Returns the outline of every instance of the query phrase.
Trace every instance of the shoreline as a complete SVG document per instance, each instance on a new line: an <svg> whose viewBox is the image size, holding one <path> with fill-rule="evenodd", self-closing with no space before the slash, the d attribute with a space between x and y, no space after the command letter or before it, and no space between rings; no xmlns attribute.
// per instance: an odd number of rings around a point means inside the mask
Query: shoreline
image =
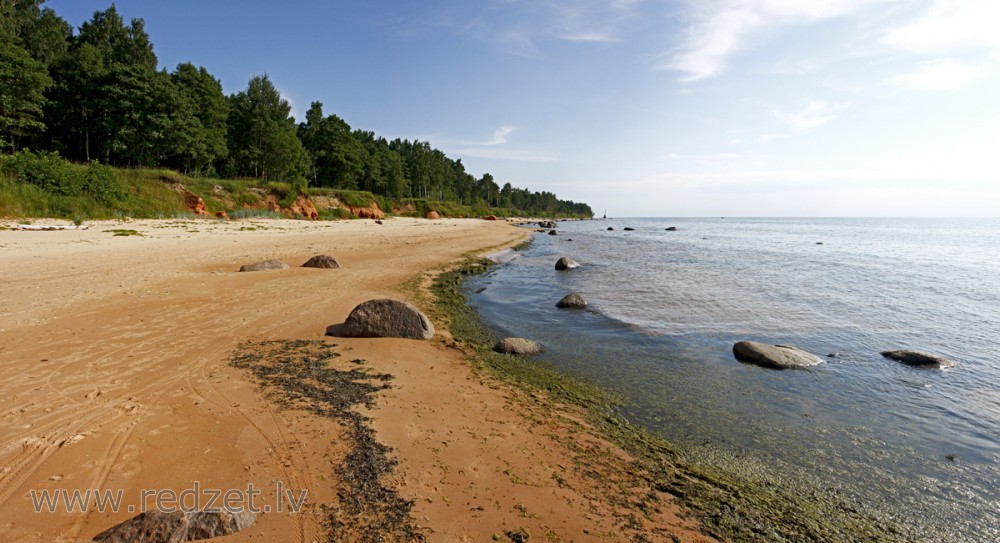
<svg viewBox="0 0 1000 543"><path fill-rule="evenodd" d="M602 399L598 388L597 399L577 394L563 394L563 399L597 408L591 418L603 436L632 454L652 476L648 482L651 487L664 489L680 498L680 502L691 509L709 532L723 539L735 541L798 541L883 541L910 542L935 540L930 533L906 524L896 511L858 500L850 492L796 472L786 472L779 466L763 464L750 450L734 451L703 444L697 446L673 444L619 416L615 401ZM509 297L511 286L531 279L522 272L513 274L516 279L502 292ZM573 368L572 360L562 356L548 363L564 368ZM478 282L477 286L504 284L505 279L491 275L491 280ZM560 393L569 387L558 383L554 388ZM537 257L527 269L537 272ZM454 296L461 298L465 292L456 287ZM529 387L540 386L529 377L526 381ZM514 312L521 320L528 313ZM551 342L558 336L550 334L545 336ZM541 387L553 387L542 380ZM504 305L500 304L498 312L503 312Z"/></svg>
<svg viewBox="0 0 1000 543"><path fill-rule="evenodd" d="M381 225L365 220L329 223L289 221L100 221L81 231L31 232L0 231L0 262L9 273L0 298L0 363L9 377L0 385L3 475L0 482L1 535L7 540L85 540L132 516L125 512L33 513L27 490L123 489L127 505L137 505L137 490L242 487L273 488L277 481L294 490L308 490L309 499L301 514L263 513L253 525L227 541L310 541L324 538L323 508L339 502L332 479L336 460L347 454L340 424L266 400L248 374L227 364L239 344L249 340L307 340L335 344L341 355L334 363L394 375L392 385L360 412L370 418L379 441L392 448L399 466L388 477L389 486L414 503L412 517L428 540L516 539L525 536L601 541L626 540L621 526L655 526L651 540L708 541L665 494L657 497L655 510L637 511L629 501L610 502L600 484L577 469L571 445L605 460L589 473L611 478L621 471L622 454L585 430L586 440L567 439L566 428L583 428L573 410L556 411L558 418L542 420L530 404L540 400L472 372L458 344L444 331L431 341L326 338L325 327L342 321L353 305L373 297L420 298L418 287L428 271L521 239L528 233L489 221L392 219ZM284 258L291 270L234 274L239 265L268 258ZM314 254L332 254L343 262L341 270L309 270L294 267ZM265 496L266 506L281 499Z"/></svg>

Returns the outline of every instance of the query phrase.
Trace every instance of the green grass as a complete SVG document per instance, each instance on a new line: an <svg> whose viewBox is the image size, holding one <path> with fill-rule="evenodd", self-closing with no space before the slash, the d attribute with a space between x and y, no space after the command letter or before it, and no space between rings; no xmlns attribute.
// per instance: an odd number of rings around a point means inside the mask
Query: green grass
<svg viewBox="0 0 1000 543"><path fill-rule="evenodd" d="M104 230L103 232L113 233L113 236L120 236L124 237L131 236L143 236L142 232L132 229L110 229L108 230Z"/></svg>

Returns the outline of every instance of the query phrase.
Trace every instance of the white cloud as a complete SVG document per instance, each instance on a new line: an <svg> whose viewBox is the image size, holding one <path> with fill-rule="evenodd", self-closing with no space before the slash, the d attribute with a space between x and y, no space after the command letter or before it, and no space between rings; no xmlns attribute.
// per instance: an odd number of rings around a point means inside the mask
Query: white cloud
<svg viewBox="0 0 1000 543"><path fill-rule="evenodd" d="M507 143L507 136L514 132L516 129L516 127L510 126L501 126L494 132L493 137L491 141L485 143L485 145L501 145Z"/></svg>
<svg viewBox="0 0 1000 543"><path fill-rule="evenodd" d="M667 58L658 68L683 72L682 81L691 82L718 76L724 72L732 56L748 47L748 43L753 36L763 34L765 30L784 26L813 23L819 21L859 13L876 4L883 3L887 0L830 0L820 1L798 0L723 0L709 3L707 8L702 8L692 15L685 37L675 49L667 53Z"/></svg>
<svg viewBox="0 0 1000 543"><path fill-rule="evenodd" d="M1000 3L996 0L935 0L932 6L914 22L891 29L884 37L884 42L897 48L913 52L939 54L944 51L983 49L1000 52Z"/></svg>
<svg viewBox="0 0 1000 543"><path fill-rule="evenodd" d="M979 68L971 64L948 58L942 58L921 63L918 71L897 76L893 78L894 82L904 87L918 89L931 89L944 90L961 88L979 76Z"/></svg>
<svg viewBox="0 0 1000 543"><path fill-rule="evenodd" d="M624 41L620 38L598 32L592 32L592 33L569 35L565 35L561 36L561 39L567 41L589 42L600 43L618 43Z"/></svg>
<svg viewBox="0 0 1000 543"><path fill-rule="evenodd" d="M822 100L810 100L801 108L793 111L781 110L776 110L774 113L778 120L787 125L792 129L798 131L803 131L820 126L836 118L834 114L835 108L831 106Z"/></svg>

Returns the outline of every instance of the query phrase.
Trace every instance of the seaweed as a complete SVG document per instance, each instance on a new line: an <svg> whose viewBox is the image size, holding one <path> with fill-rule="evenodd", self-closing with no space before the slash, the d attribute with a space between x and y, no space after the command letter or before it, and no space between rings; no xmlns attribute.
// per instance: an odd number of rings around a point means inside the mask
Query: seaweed
<svg viewBox="0 0 1000 543"><path fill-rule="evenodd" d="M328 542L349 540L367 543L424 541L425 537L413 523L411 512L414 502L401 497L398 492L385 484L384 479L398 463L391 455L392 449L377 441L369 418L353 410L354 406L374 407L375 394L390 387L392 375L359 368L340 370L330 366L330 362L340 356L335 344L319 340L278 340L242 343L229 361L235 367L248 370L255 376L268 398L285 407L309 410L317 415L337 420L346 430L350 450L336 469L338 503L323 505Z"/></svg>

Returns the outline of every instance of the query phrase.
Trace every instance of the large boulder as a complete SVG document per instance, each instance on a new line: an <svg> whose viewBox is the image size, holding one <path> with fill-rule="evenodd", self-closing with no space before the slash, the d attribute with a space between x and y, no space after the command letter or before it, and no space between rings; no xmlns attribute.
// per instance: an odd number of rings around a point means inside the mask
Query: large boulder
<svg viewBox="0 0 1000 543"><path fill-rule="evenodd" d="M564 256L559 258L555 264L555 270L566 270L575 268L579 267L579 264L573 260L569 258Z"/></svg>
<svg viewBox="0 0 1000 543"><path fill-rule="evenodd" d="M954 361L941 356L917 351L905 350L890 350L879 353L884 357L889 358L910 366L940 368L950 368L956 365Z"/></svg>
<svg viewBox="0 0 1000 543"><path fill-rule="evenodd" d="M250 272L282 269L286 269L290 266L279 260L268 260L241 266L239 272Z"/></svg>
<svg viewBox="0 0 1000 543"><path fill-rule="evenodd" d="M548 231L548 235L557 235L557 230L553 229Z"/></svg>
<svg viewBox="0 0 1000 543"><path fill-rule="evenodd" d="M498 342L494 347L494 351L501 353L514 354L529 356L541 353L543 349L538 343L527 339L509 337L511 338L505 338Z"/></svg>
<svg viewBox="0 0 1000 543"><path fill-rule="evenodd" d="M562 298L556 305L557 307L562 308L581 309L586 307L588 303L579 293L570 293Z"/></svg>
<svg viewBox="0 0 1000 543"><path fill-rule="evenodd" d="M221 510L163 512L155 510L142 513L95 536L92 541L103 543L178 543L189 541L209 539L234 534L250 526L255 522L256 514L248 510L233 512Z"/></svg>
<svg viewBox="0 0 1000 543"><path fill-rule="evenodd" d="M436 211L432 210L430 210L426 212L424 217L425 219L436 220L440 219L440 215Z"/></svg>
<svg viewBox="0 0 1000 543"><path fill-rule="evenodd" d="M415 339L430 339L435 333L433 325L427 317L417 308L406 302L389 299L375 299L361 303L353 309L342 327L341 334L346 337L393 337Z"/></svg>
<svg viewBox="0 0 1000 543"><path fill-rule="evenodd" d="M329 269L333 269L340 268L340 265L336 258L328 255L318 255L311 258L302 265L302 267Z"/></svg>
<svg viewBox="0 0 1000 543"><path fill-rule="evenodd" d="M776 369L802 368L819 364L823 362L820 357L793 347L782 345L770 345L752 341L740 341L734 345L733 350L734 355L739 361L764 367Z"/></svg>

